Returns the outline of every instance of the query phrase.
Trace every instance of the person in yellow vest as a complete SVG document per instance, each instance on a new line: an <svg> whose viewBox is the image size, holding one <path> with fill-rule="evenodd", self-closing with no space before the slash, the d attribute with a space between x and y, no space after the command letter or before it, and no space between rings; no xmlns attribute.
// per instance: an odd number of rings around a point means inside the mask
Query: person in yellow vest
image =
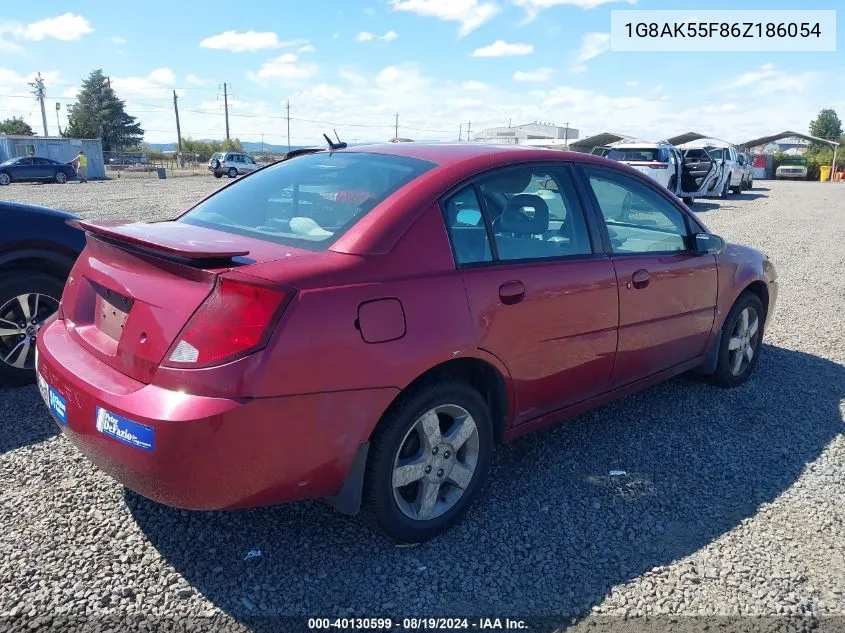
<svg viewBox="0 0 845 633"><path fill-rule="evenodd" d="M81 183L88 183L88 158L81 149L76 158L72 162L77 170L77 174L81 181Z"/></svg>

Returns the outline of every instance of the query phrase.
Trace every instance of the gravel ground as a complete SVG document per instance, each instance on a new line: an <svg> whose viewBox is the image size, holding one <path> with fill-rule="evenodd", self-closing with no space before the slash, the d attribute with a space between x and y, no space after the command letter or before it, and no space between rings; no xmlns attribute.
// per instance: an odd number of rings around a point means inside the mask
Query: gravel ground
<svg viewBox="0 0 845 633"><path fill-rule="evenodd" d="M267 616L555 616L545 624L593 614L572 630L681 630L811 630L806 619L742 617L797 615L825 618L819 630L845 631L845 318L845 285L845 185L759 181L755 190L724 202L702 201L694 206L706 223L721 236L766 250L779 269L780 295L757 372L748 384L733 390L719 390L685 378L676 379L550 430L524 438L496 452L488 489L463 522L445 536L417 548L396 548L361 524L316 501L233 513L195 513L166 508L132 494L92 467L57 431L33 387L0 392L0 630L35 618L148 616L161 625L174 619L216 615L214 622L261 628L253 618ZM175 180L123 181L60 186L14 185L0 189L0 197L60 207L91 217L167 218L222 183L199 177ZM646 629L647 620L620 620L619 616L667 617ZM245 562L249 550L261 550L262 556ZM626 476L609 477L613 469L625 469Z"/></svg>

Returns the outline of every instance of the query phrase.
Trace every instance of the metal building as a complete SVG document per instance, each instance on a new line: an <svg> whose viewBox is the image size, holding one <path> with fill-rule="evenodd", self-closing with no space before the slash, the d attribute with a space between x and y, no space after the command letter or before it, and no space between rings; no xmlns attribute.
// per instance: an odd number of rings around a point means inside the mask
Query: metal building
<svg viewBox="0 0 845 633"><path fill-rule="evenodd" d="M81 149L89 159L89 179L102 179L106 177L101 139L78 139L59 137L0 135L0 162L13 158L33 155L39 157L47 158L64 163L72 160Z"/></svg>
<svg viewBox="0 0 845 633"><path fill-rule="evenodd" d="M538 146L544 141L550 141L548 145L562 145L569 141L578 138L579 131L575 128L558 126L545 123L534 122L527 124L490 128L481 131L474 136L475 141L492 144L526 144L526 141L533 141L529 145ZM555 144L551 141L561 141Z"/></svg>

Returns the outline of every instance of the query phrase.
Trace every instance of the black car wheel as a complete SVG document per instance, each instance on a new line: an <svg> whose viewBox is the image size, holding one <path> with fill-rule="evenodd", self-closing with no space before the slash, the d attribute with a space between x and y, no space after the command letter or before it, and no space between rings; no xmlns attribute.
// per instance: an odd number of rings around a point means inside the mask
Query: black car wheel
<svg viewBox="0 0 845 633"><path fill-rule="evenodd" d="M67 181L67 177L65 173L63 172L57 172L55 175L55 182L59 184L65 184Z"/></svg>
<svg viewBox="0 0 845 633"><path fill-rule="evenodd" d="M392 539L407 543L426 541L447 530L461 518L479 492L486 477L493 449L494 439L491 418L485 401L473 387L459 380L445 379L421 384L408 390L383 418L372 437L365 474L363 508L365 516Z"/></svg>
<svg viewBox="0 0 845 633"><path fill-rule="evenodd" d="M222 178L223 174L220 172L214 172L215 179L216 178Z"/></svg>
<svg viewBox="0 0 845 633"><path fill-rule="evenodd" d="M731 309L723 325L717 364L715 372L709 377L710 382L720 387L735 387L745 382L750 376L757 364L763 337L765 313L762 302L756 294L746 291L737 300Z"/></svg>
<svg viewBox="0 0 845 633"><path fill-rule="evenodd" d="M12 181L11 177L8 173L4 172L0 172L0 186L2 186L9 185Z"/></svg>
<svg viewBox="0 0 845 633"><path fill-rule="evenodd" d="M45 320L56 312L63 289L63 281L41 273L26 271L4 273L0 278L0 386L7 387L20 386L34 381L35 338Z"/></svg>
<svg viewBox="0 0 845 633"><path fill-rule="evenodd" d="M238 172L236 168L232 167L230 168L229 168L227 173L229 178L236 178L238 174Z"/></svg>

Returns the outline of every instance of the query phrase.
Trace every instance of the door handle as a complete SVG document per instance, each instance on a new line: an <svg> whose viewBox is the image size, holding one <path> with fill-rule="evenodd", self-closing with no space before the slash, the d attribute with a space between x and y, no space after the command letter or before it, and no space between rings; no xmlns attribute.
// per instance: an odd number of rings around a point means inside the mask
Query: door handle
<svg viewBox="0 0 845 633"><path fill-rule="evenodd" d="M639 269L633 273L631 280L627 285L630 290L630 288L641 289L647 287L649 283L649 275L647 271L643 269Z"/></svg>
<svg viewBox="0 0 845 633"><path fill-rule="evenodd" d="M525 287L523 283L519 281L508 281L499 286L499 297L503 304L510 305L520 302L524 298L525 292Z"/></svg>

